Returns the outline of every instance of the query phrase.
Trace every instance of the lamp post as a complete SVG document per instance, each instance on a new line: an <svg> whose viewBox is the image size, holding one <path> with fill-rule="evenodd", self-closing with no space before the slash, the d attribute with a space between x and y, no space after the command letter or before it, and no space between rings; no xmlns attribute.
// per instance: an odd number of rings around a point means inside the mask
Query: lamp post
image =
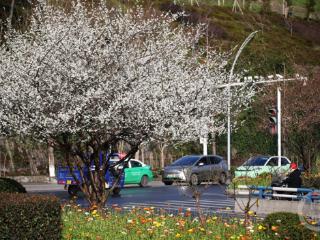
<svg viewBox="0 0 320 240"><path fill-rule="evenodd" d="M231 119L230 112L231 94L230 87L231 89L230 83L232 79L233 75L234 68L237 61L242 51L245 47L250 41L258 31L254 31L248 36L242 44L237 53L232 65L229 76L227 88L228 99L227 104L227 157L228 169L230 172L231 166Z"/></svg>
<svg viewBox="0 0 320 240"><path fill-rule="evenodd" d="M281 165L281 132L281 88L279 87L277 87L277 128L278 146L278 167L282 166Z"/></svg>

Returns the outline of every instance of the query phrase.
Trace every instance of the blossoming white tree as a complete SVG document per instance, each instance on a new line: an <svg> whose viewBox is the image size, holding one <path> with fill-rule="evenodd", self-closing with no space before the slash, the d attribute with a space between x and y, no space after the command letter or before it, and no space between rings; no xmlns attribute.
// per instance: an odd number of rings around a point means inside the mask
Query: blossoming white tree
<svg viewBox="0 0 320 240"><path fill-rule="evenodd" d="M6 34L6 43L0 49L0 127L2 135L11 135L30 136L36 139L49 140L66 153L66 158L70 166L76 164L79 168L88 167L92 161L99 167L99 152L108 150L120 141L124 141L132 147L127 156L132 157L141 142L153 139L167 138L186 141L198 138L204 126L210 131L216 131L224 128L223 124L213 125L215 117L225 112L226 91L218 86L228 81L228 73L225 69L227 62L225 56L214 51L204 52L198 45L201 28L175 26L177 16L146 14L141 10L123 12L119 10L107 9L103 3L90 11L78 2L69 12L42 3L35 10L29 31L23 33L12 30ZM90 179L83 178L80 186L90 204L104 206L107 199L104 176L109 167L108 160L100 167L90 172ZM234 94L243 104L247 104L254 92L245 85ZM234 82L239 77L235 75Z"/></svg>

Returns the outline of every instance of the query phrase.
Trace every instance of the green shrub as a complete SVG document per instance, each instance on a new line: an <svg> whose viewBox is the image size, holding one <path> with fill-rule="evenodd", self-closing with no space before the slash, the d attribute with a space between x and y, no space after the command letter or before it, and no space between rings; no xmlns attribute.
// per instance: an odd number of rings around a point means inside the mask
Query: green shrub
<svg viewBox="0 0 320 240"><path fill-rule="evenodd" d="M266 228L266 230L271 239L289 239L296 240L294 239L305 240L309 240L313 238L313 232L302 225L299 218L298 214L287 212L278 212L267 215L263 222Z"/></svg>
<svg viewBox="0 0 320 240"><path fill-rule="evenodd" d="M302 179L303 183L303 186L309 188L313 188L320 189L320 176L319 174L317 175L304 175Z"/></svg>
<svg viewBox="0 0 320 240"><path fill-rule="evenodd" d="M15 193L13 192L20 193L26 193L26 191L24 187L18 182L12 179L8 178L0 178L0 192L6 192Z"/></svg>
<svg viewBox="0 0 320 240"><path fill-rule="evenodd" d="M17 239L21 240L28 239L61 239L61 209L58 197L43 195L35 195L16 193L0 193L0 239L12 240ZM1 200L5 198L5 202Z"/></svg>
<svg viewBox="0 0 320 240"><path fill-rule="evenodd" d="M239 185L243 185L252 186L250 185L257 186L271 186L272 176L271 174L264 173L254 178L248 177L239 177L233 178L232 183L231 185L230 183L231 188L236 187L236 189Z"/></svg>

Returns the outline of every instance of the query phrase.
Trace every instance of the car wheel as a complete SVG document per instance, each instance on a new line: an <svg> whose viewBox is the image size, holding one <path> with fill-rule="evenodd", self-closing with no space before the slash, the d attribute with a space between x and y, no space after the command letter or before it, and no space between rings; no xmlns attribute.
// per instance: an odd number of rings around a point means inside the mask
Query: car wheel
<svg viewBox="0 0 320 240"><path fill-rule="evenodd" d="M192 174L190 178L190 181L191 185L200 185L201 183L199 180L198 175L196 174Z"/></svg>
<svg viewBox="0 0 320 240"><path fill-rule="evenodd" d="M148 178L145 174L144 176L142 176L141 180L139 185L141 186L139 187L146 187L148 184Z"/></svg>
<svg viewBox="0 0 320 240"><path fill-rule="evenodd" d="M219 182L221 184L225 184L227 180L227 177L225 173L221 173L220 175Z"/></svg>
<svg viewBox="0 0 320 240"><path fill-rule="evenodd" d="M162 182L166 185L172 185L173 183L173 181L164 181Z"/></svg>
<svg viewBox="0 0 320 240"><path fill-rule="evenodd" d="M69 195L73 197L76 196L77 196L78 190L79 192L79 187L76 185L69 185L68 187L68 191Z"/></svg>
<svg viewBox="0 0 320 240"><path fill-rule="evenodd" d="M112 192L113 192L114 195L119 195L119 194L121 190L121 188L117 187L115 187Z"/></svg>

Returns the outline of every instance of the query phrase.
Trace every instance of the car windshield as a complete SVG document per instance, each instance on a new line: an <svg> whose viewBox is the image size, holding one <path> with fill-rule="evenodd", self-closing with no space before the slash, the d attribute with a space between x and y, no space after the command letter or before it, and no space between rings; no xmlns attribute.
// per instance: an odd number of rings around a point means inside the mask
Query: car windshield
<svg viewBox="0 0 320 240"><path fill-rule="evenodd" d="M184 157L183 157L177 160L170 165L173 166L184 166L189 165L189 166L194 164L199 158L199 156L186 156Z"/></svg>
<svg viewBox="0 0 320 240"><path fill-rule="evenodd" d="M254 157L252 158L251 158L244 163L243 166L264 166L268 159L268 157Z"/></svg>

